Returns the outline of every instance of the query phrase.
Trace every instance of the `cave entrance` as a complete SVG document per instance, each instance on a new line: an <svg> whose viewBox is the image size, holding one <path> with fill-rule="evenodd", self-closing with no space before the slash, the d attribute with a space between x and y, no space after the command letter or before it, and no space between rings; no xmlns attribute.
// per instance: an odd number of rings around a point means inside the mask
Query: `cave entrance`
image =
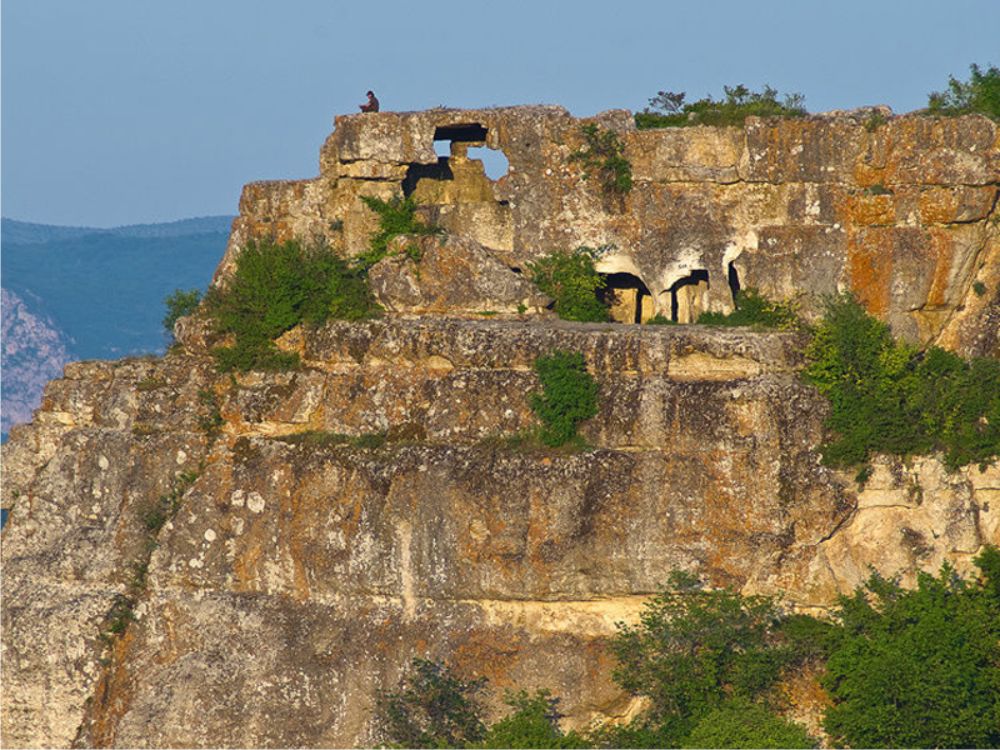
<svg viewBox="0 0 1000 750"><path fill-rule="evenodd" d="M731 292L734 308L741 289L739 275L734 262L729 262L727 267L728 279L728 284Z"/></svg>
<svg viewBox="0 0 1000 750"><path fill-rule="evenodd" d="M699 315L708 309L709 275L707 269L697 269L675 282L666 293L670 295L670 303L671 319L675 322L684 324L695 323Z"/></svg>
<svg viewBox="0 0 1000 750"><path fill-rule="evenodd" d="M603 303L609 306L611 319L616 322L630 324L642 323L654 316L654 301L649 289L639 277L629 273L619 272L615 273L601 274L607 283L600 296Z"/></svg>

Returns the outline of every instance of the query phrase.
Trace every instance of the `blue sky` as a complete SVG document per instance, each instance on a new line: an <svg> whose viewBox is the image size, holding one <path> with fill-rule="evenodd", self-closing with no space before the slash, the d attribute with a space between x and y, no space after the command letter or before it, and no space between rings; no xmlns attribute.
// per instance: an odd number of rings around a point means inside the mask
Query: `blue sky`
<svg viewBox="0 0 1000 750"><path fill-rule="evenodd" d="M312 0L4 0L2 7L2 215L45 223L107 226L236 212L241 184L255 180L315 176L319 149L337 113L353 112L373 87L386 109L418 109L440 105L469 107L540 102L561 104L580 116L612 108L641 109L658 90L688 91L689 98L720 94L723 84L771 85L783 92L802 92L812 112L886 102L899 112L923 107L929 91L945 87L949 73L965 79L971 62L1000 64L1000 0L821 1L789 0L670 2L441 1L431 3Z"/></svg>

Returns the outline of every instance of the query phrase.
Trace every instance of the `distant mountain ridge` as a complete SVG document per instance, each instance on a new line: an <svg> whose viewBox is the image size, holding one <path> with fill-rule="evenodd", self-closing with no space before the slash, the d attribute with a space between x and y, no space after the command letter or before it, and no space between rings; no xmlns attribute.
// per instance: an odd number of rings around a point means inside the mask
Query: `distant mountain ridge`
<svg viewBox="0 0 1000 750"><path fill-rule="evenodd" d="M164 298L175 289L206 288L225 249L233 216L209 216L158 224L144 224L111 228L73 227L38 224L5 218L0 221L0 267L4 292L2 310L3 334L2 351L3 385L0 410L3 432L13 423L27 419L38 404L44 383L59 373L64 362L82 359L113 359L141 353L162 353L167 342L161 323L164 313Z"/></svg>
<svg viewBox="0 0 1000 750"><path fill-rule="evenodd" d="M0 219L0 235L4 244L9 242L15 244L32 244L79 237L87 235L109 235L121 237L174 237L208 233L229 232L233 217L228 215L197 217L162 223L126 225L112 228L84 227L41 224L6 218Z"/></svg>

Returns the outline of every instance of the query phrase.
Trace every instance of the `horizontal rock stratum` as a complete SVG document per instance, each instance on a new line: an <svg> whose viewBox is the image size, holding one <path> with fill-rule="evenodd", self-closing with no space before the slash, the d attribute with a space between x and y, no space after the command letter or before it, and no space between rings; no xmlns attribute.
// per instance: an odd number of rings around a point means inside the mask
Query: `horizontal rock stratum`
<svg viewBox="0 0 1000 750"><path fill-rule="evenodd" d="M3 451L3 501L13 512L3 535L3 690L0 724L4 746L343 746L372 744L374 703L417 655L445 660L463 674L487 676L494 687L550 688L572 726L628 715L636 705L612 683L607 639L677 567L745 592L775 594L789 606L820 613L877 569L908 581L948 559L964 572L985 542L1000 543L1000 465L946 472L937 458L879 459L864 489L819 461L825 402L798 378L804 340L798 333L678 326L565 323L546 318L465 320L481 299L519 301L527 292L516 272L500 286L472 283L457 297L430 285L415 296L393 292L409 312L377 321L292 330L279 344L300 354L303 368L283 373L218 374L196 320L177 328L184 346L164 358L75 363L51 383L32 424L15 427ZM637 132L624 112L594 119L620 134L637 180L624 202L610 201L566 159L581 144L580 123L558 107L473 110L339 117L315 180L248 185L218 279L224 279L239 248L252 236L322 236L341 253L361 252L375 220L358 195L411 195L458 241L441 244L474 259L484 250L511 270L557 248L614 243L605 271L635 277L663 313L680 316L732 305L731 281L814 306L820 294L850 286L902 333L972 353L996 353L997 277L997 126L984 118L898 118L870 131L863 115L789 121L749 120L747 127ZM599 413L581 429L593 449L576 453L518 448L505 438L534 424L528 395L539 386L532 364L557 349L581 352L599 387ZM506 152L509 175L491 182L464 149L481 142ZM142 582L133 620L120 619L120 635L102 640L120 597L135 589ZM180 510L160 528L148 520L164 495L177 497ZM434 137L453 141L451 161L434 157ZM440 279L454 269L442 253Z"/></svg>

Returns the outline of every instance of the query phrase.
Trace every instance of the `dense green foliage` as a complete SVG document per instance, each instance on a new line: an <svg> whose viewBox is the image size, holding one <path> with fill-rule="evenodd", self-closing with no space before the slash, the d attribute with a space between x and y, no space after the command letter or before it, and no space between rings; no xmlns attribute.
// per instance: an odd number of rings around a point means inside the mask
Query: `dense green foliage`
<svg viewBox="0 0 1000 750"><path fill-rule="evenodd" d="M735 308L733 312L726 314L715 312L702 312L697 319L697 324L727 326L752 326L756 327L786 329L799 325L798 316L790 305L769 300L754 289L748 288L740 291L735 297L734 302Z"/></svg>
<svg viewBox="0 0 1000 750"><path fill-rule="evenodd" d="M608 308L598 297L598 293L606 287L605 278L595 270L595 260L603 250L582 246L571 252L559 251L528 264L531 279L542 292L555 300L554 310L561 319L589 322L606 322L609 318Z"/></svg>
<svg viewBox="0 0 1000 750"><path fill-rule="evenodd" d="M454 675L448 667L436 662L424 659L413 659L411 673L404 678L398 689L380 696L377 705L377 719L389 740L398 746L408 748L437 748L466 747L482 740L487 730L480 717L482 710L478 697L486 683L485 677L466 681Z"/></svg>
<svg viewBox="0 0 1000 750"><path fill-rule="evenodd" d="M404 677L397 689L384 694L378 699L376 719L385 737L396 746L410 748L588 748L587 742L575 732L563 733L558 724L561 715L557 709L558 700L542 689L530 694L526 691L508 692L504 701L512 710L510 714L488 727L483 723L480 697L487 684L486 678L463 680L442 663L423 659L413 659L411 673Z"/></svg>
<svg viewBox="0 0 1000 750"><path fill-rule="evenodd" d="M833 740L854 747L1000 747L1000 550L988 546L975 561L982 572L979 580L964 580L946 565L937 577L923 573L911 592L876 574L850 597L842 597L833 623L781 612L772 599L704 588L695 577L675 571L664 590L648 602L636 626L621 625L610 646L620 662L612 677L623 689L650 699L650 709L627 725L593 727L585 734L561 732L556 700L546 690L509 692L506 701L512 712L487 728L479 700L486 679L463 681L439 663L415 659L411 675L379 701L378 719L389 741L408 747L450 747L575 748L579 747L810 748L818 743L803 727L780 716L781 698L774 688L784 671L809 664L826 667L822 681L832 700L823 724Z"/></svg>
<svg viewBox="0 0 1000 750"><path fill-rule="evenodd" d="M165 331L169 339L173 341L173 332L174 326L179 318L193 313L201 301L202 291L196 288L185 291L180 289L174 290L165 300L166 313L162 322Z"/></svg>
<svg viewBox="0 0 1000 750"><path fill-rule="evenodd" d="M235 271L224 287L213 287L206 297L206 307L218 332L235 336L235 345L214 349L220 370L283 369L297 364L297 355L278 351L273 340L299 323L318 324L330 318L359 320L374 316L380 311L372 297L363 274L323 247L308 247L297 241L281 242L250 242L237 257Z"/></svg>
<svg viewBox="0 0 1000 750"><path fill-rule="evenodd" d="M947 91L930 93L928 100L928 111L935 114L956 115L979 113L1000 121L1000 68L990 66L984 70L974 63L970 68L970 76L968 81L960 81L950 75Z"/></svg>
<svg viewBox="0 0 1000 750"><path fill-rule="evenodd" d="M782 669L801 657L781 630L779 613L772 601L764 597L744 597L726 590L704 589L695 577L675 571L663 591L647 602L636 627L621 624L611 646L620 664L612 675L617 683L632 694L646 696L650 701L650 710L633 725L618 731L611 744L679 746L710 712L721 708L734 698L750 702L766 699Z"/></svg>
<svg viewBox="0 0 1000 750"><path fill-rule="evenodd" d="M508 692L504 701L513 711L489 727L483 739L474 746L480 748L584 748L590 746L585 739L575 732L563 733L558 724L561 714L557 711L558 699L553 697L545 690L539 690L532 694L523 690L516 692Z"/></svg>
<svg viewBox="0 0 1000 750"><path fill-rule="evenodd" d="M395 197L387 201L371 196L360 196L366 206L377 214L379 219L379 228L369 239L369 251L356 257L354 262L358 270L365 272L385 257L388 252L388 243L397 236L414 234L419 235L439 234L442 230L427 225L417 218L416 213L418 207L412 197L401 198Z"/></svg>
<svg viewBox="0 0 1000 750"><path fill-rule="evenodd" d="M778 101L778 91L766 85L762 92L755 92L742 85L733 87L723 86L725 97L717 101L709 96L695 102L685 103L686 93L662 91L649 100L649 107L634 116L639 129L701 125L732 125L741 126L748 116L769 117L773 116L800 117L807 114L804 104L804 97L799 93L786 95L782 101Z"/></svg>
<svg viewBox="0 0 1000 750"><path fill-rule="evenodd" d="M824 727L836 741L857 747L1000 747L1000 553L989 547L977 561L987 578L982 582L966 582L945 565L937 577L921 573L916 590L904 591L897 583L875 575L851 597L842 598L837 616L841 625L827 664L826 687L834 703L826 713Z"/></svg>
<svg viewBox="0 0 1000 750"><path fill-rule="evenodd" d="M602 189L607 195L621 197L630 192L633 185L632 169L631 164L624 155L624 146L614 131L600 128L596 123L589 123L581 126L581 132L585 140L585 146L570 155L570 160L582 162L583 168L583 179L595 177L599 180Z"/></svg>
<svg viewBox="0 0 1000 750"><path fill-rule="evenodd" d="M740 698L726 701L703 716L683 743L684 748L812 748L817 746L817 740L809 735L804 727L779 716L762 705Z"/></svg>
<svg viewBox="0 0 1000 750"><path fill-rule="evenodd" d="M838 466L864 463L875 451L903 455L943 450L948 467L987 462L1000 453L1000 361L982 358L966 362L952 353L933 347L923 353L894 341L887 326L873 318L852 297L842 296L828 301L826 313L807 351L810 363L804 374L830 401L831 409L827 422L835 437L823 448L825 460Z"/></svg>
<svg viewBox="0 0 1000 750"><path fill-rule="evenodd" d="M534 393L530 395L530 407L542 423L538 437L548 446L560 446L578 439L576 431L579 424L597 414L597 399L598 385L587 371L583 356L579 353L557 351L552 356L536 358L535 369L543 389L542 394Z"/></svg>

